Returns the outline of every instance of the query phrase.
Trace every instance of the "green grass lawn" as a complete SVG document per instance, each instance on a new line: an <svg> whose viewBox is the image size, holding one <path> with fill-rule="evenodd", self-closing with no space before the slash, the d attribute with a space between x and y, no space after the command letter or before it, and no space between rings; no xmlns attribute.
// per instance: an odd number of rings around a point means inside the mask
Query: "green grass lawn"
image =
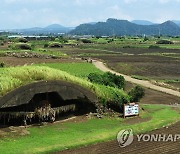
<svg viewBox="0 0 180 154"><path fill-rule="evenodd" d="M40 66L48 66L48 67L64 71L72 75L74 75L80 77L85 78L91 73L98 73L102 74L103 72L95 67L93 64L87 63L48 63L50 64L46 63L48 64L37 64Z"/></svg>
<svg viewBox="0 0 180 154"><path fill-rule="evenodd" d="M150 120L145 122L134 124L126 124L124 119L119 118L108 118L108 117L101 119L90 119L86 121L76 123L70 122L56 123L56 124L39 127L31 127L27 128L30 133L30 135L15 137L8 138L8 137L0 139L0 145L1 153L5 154L8 153L44 153L56 151L60 151L68 148L75 148L81 146L115 139L118 132L123 129L128 128L132 128L135 134L142 133L153 130L153 129L162 127L162 126L171 124L176 122L180 119L180 115L177 111L173 110L169 107L162 106L156 105L143 105L144 111L141 111L141 118L150 118Z"/></svg>

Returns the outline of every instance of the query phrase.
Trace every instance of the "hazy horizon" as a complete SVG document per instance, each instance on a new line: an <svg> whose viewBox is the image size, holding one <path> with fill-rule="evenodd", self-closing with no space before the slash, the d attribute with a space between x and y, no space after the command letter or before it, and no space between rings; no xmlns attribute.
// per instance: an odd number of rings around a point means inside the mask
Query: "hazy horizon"
<svg viewBox="0 0 180 154"><path fill-rule="evenodd" d="M0 29L16 29L36 27L45 27L52 24L59 24L68 27L74 27L79 25L79 24L92 22L105 21L109 18L123 19L131 21L134 20L147 20L156 23L162 23L168 20L180 20L179 13L180 4L180 0L154 0L150 1L146 0L121 0L123 1L114 0L67 0L69 1L59 0L2 0L0 7L0 16L1 20Z"/></svg>

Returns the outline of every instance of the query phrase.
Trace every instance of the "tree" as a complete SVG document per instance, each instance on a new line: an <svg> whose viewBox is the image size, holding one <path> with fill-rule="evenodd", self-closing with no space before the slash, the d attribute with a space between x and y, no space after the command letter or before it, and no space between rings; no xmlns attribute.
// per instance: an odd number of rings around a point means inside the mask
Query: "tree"
<svg viewBox="0 0 180 154"><path fill-rule="evenodd" d="M130 101L133 102L139 102L141 98L145 95L144 89L140 86L136 86L132 89L130 89L132 90L128 93L130 97Z"/></svg>
<svg viewBox="0 0 180 154"><path fill-rule="evenodd" d="M145 36L143 41L145 42L149 40L150 39L146 36Z"/></svg>

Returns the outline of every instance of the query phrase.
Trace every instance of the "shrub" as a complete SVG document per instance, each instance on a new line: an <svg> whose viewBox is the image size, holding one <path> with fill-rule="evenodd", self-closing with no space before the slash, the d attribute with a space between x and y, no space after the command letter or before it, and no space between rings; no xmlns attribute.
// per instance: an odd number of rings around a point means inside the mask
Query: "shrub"
<svg viewBox="0 0 180 154"><path fill-rule="evenodd" d="M155 43L157 44L175 44L171 41L167 40L161 40L157 42Z"/></svg>
<svg viewBox="0 0 180 154"><path fill-rule="evenodd" d="M16 44L15 44L13 48L15 49L26 50L31 50L32 49L30 45L25 43L18 43Z"/></svg>
<svg viewBox="0 0 180 154"><path fill-rule="evenodd" d="M17 42L26 43L29 41L25 38L21 37L22 38L18 38L17 41Z"/></svg>
<svg viewBox="0 0 180 154"><path fill-rule="evenodd" d="M58 42L60 40L57 38L55 38L55 41Z"/></svg>
<svg viewBox="0 0 180 154"><path fill-rule="evenodd" d="M4 68L5 67L5 63L4 62L0 62L0 68Z"/></svg>
<svg viewBox="0 0 180 154"><path fill-rule="evenodd" d="M80 40L84 43L92 43L92 41L88 39L82 39Z"/></svg>
<svg viewBox="0 0 180 154"><path fill-rule="evenodd" d="M100 84L108 86L115 87L121 89L123 89L125 85L125 80L123 76L118 76L109 72L105 73L103 75L95 73L90 73L88 76L88 78L91 82Z"/></svg>
<svg viewBox="0 0 180 154"><path fill-rule="evenodd" d="M145 36L143 42L145 42L149 40L149 38Z"/></svg>
<svg viewBox="0 0 180 154"><path fill-rule="evenodd" d="M130 101L133 102L139 102L141 98L145 95L144 89L140 86L137 86L132 89L130 89L132 90L128 93L130 97Z"/></svg>
<svg viewBox="0 0 180 154"><path fill-rule="evenodd" d="M103 78L101 74L95 73L90 73L88 76L88 78L91 82L96 83L102 84L103 80Z"/></svg>
<svg viewBox="0 0 180 154"><path fill-rule="evenodd" d="M35 44L33 42L31 45L31 49L35 49Z"/></svg>
<svg viewBox="0 0 180 154"><path fill-rule="evenodd" d="M50 44L46 43L44 44L44 48L46 48L50 46L48 45Z"/></svg>

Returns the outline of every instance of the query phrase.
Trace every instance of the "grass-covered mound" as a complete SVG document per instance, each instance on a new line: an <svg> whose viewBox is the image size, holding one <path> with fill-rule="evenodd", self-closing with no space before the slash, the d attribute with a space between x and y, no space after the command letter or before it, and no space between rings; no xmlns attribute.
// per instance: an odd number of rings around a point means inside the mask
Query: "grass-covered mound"
<svg viewBox="0 0 180 154"><path fill-rule="evenodd" d="M38 81L45 80L61 80L66 81L77 84L83 87L88 89L96 94L99 99L99 101L105 104L108 103L113 103L120 105L124 103L129 102L129 96L122 90L115 88L107 86L102 85L94 84L84 79L76 77L67 73L63 71L43 66L25 66L21 67L17 67L5 68L0 69L0 96L4 96L5 95L9 92L21 86Z"/></svg>
<svg viewBox="0 0 180 154"><path fill-rule="evenodd" d="M24 43L16 43L12 45L11 48L15 50L31 50L32 49L30 44Z"/></svg>

